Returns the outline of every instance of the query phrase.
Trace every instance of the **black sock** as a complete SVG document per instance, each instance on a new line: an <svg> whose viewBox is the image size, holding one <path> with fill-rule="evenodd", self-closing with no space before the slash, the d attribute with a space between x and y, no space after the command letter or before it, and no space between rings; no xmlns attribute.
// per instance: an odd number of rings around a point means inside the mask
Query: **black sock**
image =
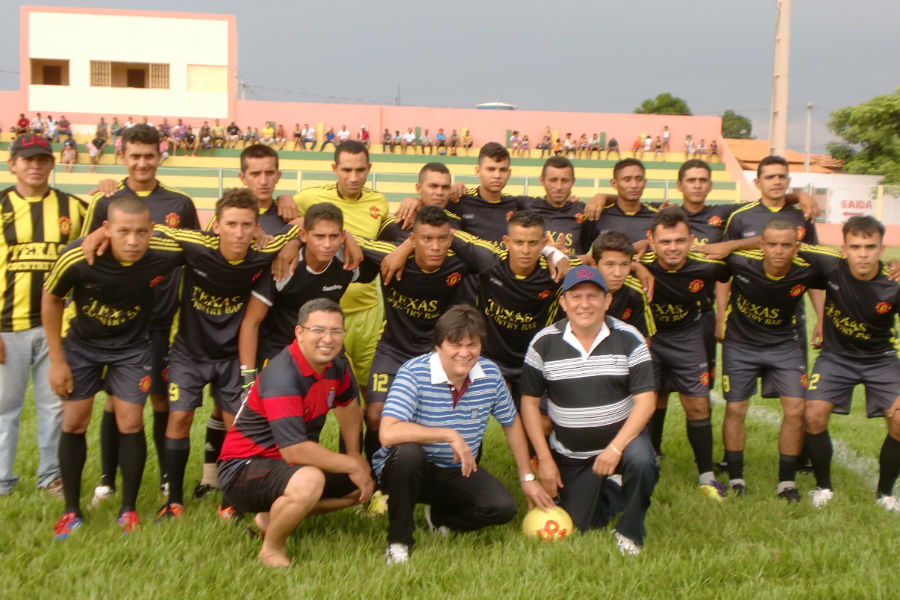
<svg viewBox="0 0 900 600"><path fill-rule="evenodd" d="M116 475L118 463L119 439L119 431L116 423L114 411L104 411L101 419L100 434L101 470L100 483L115 489L116 485Z"/></svg>
<svg viewBox="0 0 900 600"><path fill-rule="evenodd" d="M161 481L166 481L166 474L164 453L165 447L165 435L168 419L168 411L154 411L153 416L153 439L156 451L159 467Z"/></svg>
<svg viewBox="0 0 900 600"><path fill-rule="evenodd" d="M713 467L712 461L713 441L712 428L710 418L694 420L687 420L687 437L693 451L698 470L700 474L712 471Z"/></svg>
<svg viewBox="0 0 900 600"><path fill-rule="evenodd" d="M120 447L119 458L122 477L122 503L120 513L135 510L137 497L146 461L147 445L144 430L129 434L120 434Z"/></svg>
<svg viewBox="0 0 900 600"><path fill-rule="evenodd" d="M878 495L891 495L895 483L900 473L900 440L896 440L889 435L887 435L881 449L880 456L880 472L878 486Z"/></svg>
<svg viewBox="0 0 900 600"><path fill-rule="evenodd" d="M169 503L184 504L183 491L184 475L190 452L190 442L189 437L177 439L166 437L165 443L166 469L169 485Z"/></svg>
<svg viewBox="0 0 900 600"><path fill-rule="evenodd" d="M207 422L205 444L205 454L204 463L216 463L218 459L224 440L226 432L223 420L210 416Z"/></svg>
<svg viewBox="0 0 900 600"><path fill-rule="evenodd" d="M729 479L743 479L744 458L744 454L743 450L737 451L731 451L725 450L725 457L728 467L727 466Z"/></svg>
<svg viewBox="0 0 900 600"><path fill-rule="evenodd" d="M832 489L831 474L831 465L833 453L833 446L827 429L817 434L805 433L805 450L811 461L818 488Z"/></svg>
<svg viewBox="0 0 900 600"><path fill-rule="evenodd" d="M379 438L379 433L377 429L367 428L364 439L364 448L366 456L370 463L375 453L380 449L381 445Z"/></svg>
<svg viewBox="0 0 900 600"><path fill-rule="evenodd" d="M86 457L87 446L85 433L73 433L61 432L60 436L58 453L65 505L65 512L74 512L81 518L80 504L81 480Z"/></svg>
<svg viewBox="0 0 900 600"><path fill-rule="evenodd" d="M661 448L661 444L663 433L664 422L666 417L667 407L657 408L651 417L649 423L649 431L652 444L657 455L662 455Z"/></svg>
<svg viewBox="0 0 900 600"><path fill-rule="evenodd" d="M800 455L792 455L780 454L778 473L778 482L791 481L795 481L797 470L800 464Z"/></svg>

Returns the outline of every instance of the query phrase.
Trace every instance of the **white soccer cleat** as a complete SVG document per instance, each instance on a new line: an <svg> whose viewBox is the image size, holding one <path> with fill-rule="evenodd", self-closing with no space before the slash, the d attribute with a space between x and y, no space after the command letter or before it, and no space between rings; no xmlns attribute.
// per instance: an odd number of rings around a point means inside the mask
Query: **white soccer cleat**
<svg viewBox="0 0 900 600"><path fill-rule="evenodd" d="M887 510L892 512L896 512L900 513L900 500L895 496L885 496L887 495L877 498L876 503L881 506Z"/></svg>
<svg viewBox="0 0 900 600"><path fill-rule="evenodd" d="M385 560L388 565L397 564L405 564L408 562L409 552L409 548L406 544L398 543L391 543L385 552Z"/></svg>
<svg viewBox="0 0 900 600"><path fill-rule="evenodd" d="M819 509L823 507L834 498L834 494L832 489L818 487L808 493L810 494L813 508Z"/></svg>
<svg viewBox="0 0 900 600"><path fill-rule="evenodd" d="M641 546L637 545L634 541L615 530L613 530L619 552L623 556L636 556L640 554L642 550Z"/></svg>
<svg viewBox="0 0 900 600"><path fill-rule="evenodd" d="M100 485L95 487L93 497L91 503L91 508L96 508L103 502L113 497L115 492L112 487L105 485Z"/></svg>

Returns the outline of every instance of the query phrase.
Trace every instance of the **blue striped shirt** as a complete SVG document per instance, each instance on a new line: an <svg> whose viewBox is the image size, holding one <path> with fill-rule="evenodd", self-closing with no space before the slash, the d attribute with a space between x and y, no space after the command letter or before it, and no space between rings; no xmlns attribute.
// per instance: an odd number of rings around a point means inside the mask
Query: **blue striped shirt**
<svg viewBox="0 0 900 600"><path fill-rule="evenodd" d="M382 415L428 427L452 428L458 432L469 446L473 455L478 453L490 414L494 416L502 426L511 426L517 414L506 384L497 365L482 356L469 373L469 386L454 408L449 382L436 353L432 352L412 359L403 364L398 371L387 395ZM457 467L461 464L454 461L449 442L422 444L427 460L439 467ZM378 478L392 447L382 447L373 457L373 468Z"/></svg>

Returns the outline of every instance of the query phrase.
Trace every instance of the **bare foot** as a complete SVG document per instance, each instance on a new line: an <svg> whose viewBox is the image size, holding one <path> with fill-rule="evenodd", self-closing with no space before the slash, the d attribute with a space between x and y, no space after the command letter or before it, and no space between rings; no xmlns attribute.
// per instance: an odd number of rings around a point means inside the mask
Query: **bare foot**
<svg viewBox="0 0 900 600"><path fill-rule="evenodd" d="M263 537L264 537L268 527L269 521L269 513L257 513L254 518L254 522L257 527L260 531Z"/></svg>
<svg viewBox="0 0 900 600"><path fill-rule="evenodd" d="M285 552L274 552L266 551L264 547L258 554L259 558L266 567L273 568L286 568L290 566L291 562Z"/></svg>

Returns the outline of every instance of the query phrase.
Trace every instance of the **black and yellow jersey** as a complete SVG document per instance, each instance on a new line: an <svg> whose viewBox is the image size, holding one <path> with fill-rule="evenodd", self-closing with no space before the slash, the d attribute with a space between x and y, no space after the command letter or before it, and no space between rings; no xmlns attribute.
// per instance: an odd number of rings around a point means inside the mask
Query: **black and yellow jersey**
<svg viewBox="0 0 900 600"><path fill-rule="evenodd" d="M394 217L388 217L378 239L382 241L386 241L395 244L399 244L406 240L412 231L412 229L403 229L401 223ZM451 229L462 230L462 223L460 218L455 214L445 209L445 213L450 220Z"/></svg>
<svg viewBox="0 0 900 600"><path fill-rule="evenodd" d="M501 194L500 200L495 202L486 200L480 195L480 187L470 187L466 192L457 202L450 202L446 208L460 218L462 230L479 238L499 245L503 236L507 234L508 221L514 212L522 209L527 203L524 197Z"/></svg>
<svg viewBox="0 0 900 600"><path fill-rule="evenodd" d="M182 250L178 244L166 238L154 236L149 239L149 248L141 259L132 263L122 263L114 259L111 250L97 257L93 265L88 265L78 239L69 244L56 263L45 284L46 291L58 297L66 297L71 291L71 301L66 309L72 316L64 337L77 340L78 344L109 350L116 350L148 342L154 288L174 269L183 262Z"/></svg>
<svg viewBox="0 0 900 600"><path fill-rule="evenodd" d="M19 196L14 185L0 192L0 221L2 228L0 239L0 331L7 332L28 330L41 325L40 315L41 291L46 277L67 244L78 236L81 229L85 211L85 205L76 197L51 188L41 197L27 198Z"/></svg>
<svg viewBox="0 0 900 600"><path fill-rule="evenodd" d="M641 202L638 211L631 213L624 211L616 204L604 208L598 220L589 221L585 231L588 248L598 236L605 231L616 231L626 234L633 243L648 238L652 222L658 212L657 208L645 202Z"/></svg>
<svg viewBox="0 0 900 600"><path fill-rule="evenodd" d="M725 241L747 238L761 235L765 225L774 218L782 218L792 223L797 227L798 241L810 244L817 244L818 240L814 221L805 218L802 210L793 205L787 205L777 208L771 208L764 206L760 200L749 203L735 210L728 219L724 237Z"/></svg>
<svg viewBox="0 0 900 600"><path fill-rule="evenodd" d="M613 293L613 298L607 311L607 315L614 317L638 329L647 339L656 333L655 323L649 302L639 280L629 275L620 289Z"/></svg>
<svg viewBox="0 0 900 600"><path fill-rule="evenodd" d="M862 359L886 355L897 355L897 337L896 320L900 303L900 284L887 279L889 268L882 263L877 275L872 280L860 280L853 276L846 260L841 253L818 246L801 245L799 255L814 266L825 278L824 332L822 349L843 356Z"/></svg>
<svg viewBox="0 0 900 600"><path fill-rule="evenodd" d="M653 298L650 304L657 331L673 330L697 324L701 313L709 302L709 292L717 281L723 282L729 279L730 274L725 262L709 259L703 254L690 252L684 265L678 270L670 271L660 265L655 252L644 253L642 262L655 278Z"/></svg>
<svg viewBox="0 0 900 600"><path fill-rule="evenodd" d="M775 344L796 339L795 320L797 305L803 301L804 293L810 288L823 289L824 279L811 264L799 256L795 256L787 274L780 277L774 277L765 272L763 261L763 253L759 250L745 250L733 253L724 259L733 274L731 293L726 316L725 341L734 341L757 346Z"/></svg>
<svg viewBox="0 0 900 600"><path fill-rule="evenodd" d="M267 208L260 208L258 216L258 222L265 234L274 236L287 232L291 226L285 222L278 213L277 206L274 202ZM210 232L217 219L214 213L207 222L205 230Z"/></svg>
<svg viewBox="0 0 900 600"><path fill-rule="evenodd" d="M591 226L586 226L585 207L584 203L580 201L568 201L563 206L557 207L549 203L545 197L526 197L523 208L535 212L543 218L545 230L552 243L563 242L569 255L581 255L589 251L593 238L589 239L590 231L584 231Z"/></svg>

